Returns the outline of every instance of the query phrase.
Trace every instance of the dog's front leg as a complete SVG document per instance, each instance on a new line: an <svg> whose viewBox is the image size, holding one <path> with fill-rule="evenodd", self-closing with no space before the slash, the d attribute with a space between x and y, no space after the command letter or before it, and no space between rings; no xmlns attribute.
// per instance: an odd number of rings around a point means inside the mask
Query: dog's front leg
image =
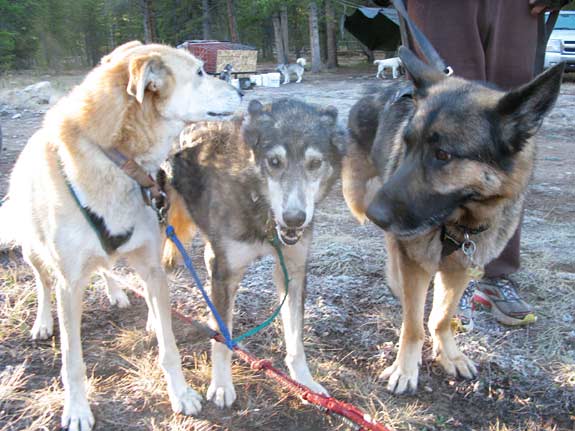
<svg viewBox="0 0 575 431"><path fill-rule="evenodd" d="M39 258L36 254L25 249L22 250L25 261L30 265L34 273L36 286L38 307L37 314L31 333L33 340L42 340L50 338L53 333L53 320L51 306L51 294L50 290L51 284L51 277L43 262Z"/></svg>
<svg viewBox="0 0 575 431"><path fill-rule="evenodd" d="M62 356L62 367L61 374L65 395L64 409L61 420L61 426L71 431L90 431L94 424L94 418L87 399L87 392L86 370L83 358L81 342L81 327L82 303L85 279L77 282L69 282L63 277L59 275L56 287L56 292Z"/></svg>
<svg viewBox="0 0 575 431"><path fill-rule="evenodd" d="M393 393L400 394L407 392L415 392L417 387L419 366L421 362L421 353L424 340L424 331L423 320L425 299L431 275L415 262L410 259L397 248L397 266L401 283L401 292L403 319L401 330L399 351L396 359L393 364L382 372L381 377L389 380L386 388Z"/></svg>
<svg viewBox="0 0 575 431"><path fill-rule="evenodd" d="M466 270L454 272L441 272L436 274L434 284L433 306L429 319L428 325L433 341L433 352L437 360L449 375L455 376L459 375L465 378L474 378L477 374L477 370L472 361L459 351L454 339L451 326L451 321L461 297L470 280Z"/></svg>
<svg viewBox="0 0 575 431"><path fill-rule="evenodd" d="M312 390L327 395L326 389L314 380L309 370L303 344L303 328L306 281L306 263L310 239L302 238L298 243L292 246L283 247L282 251L289 276L289 293L281 312L286 348L286 356L285 361L292 378L308 387ZM285 294L285 278L277 255L274 270L274 279L277 290L281 299Z"/></svg>
<svg viewBox="0 0 575 431"><path fill-rule="evenodd" d="M166 378L169 397L174 412L189 415L194 415L200 412L202 397L187 385L182 371L180 354L177 348L172 328L170 297L166 274L161 266L158 246L155 250L145 248L133 253L129 257L129 261L143 281L144 287L144 295L149 308L149 313L153 315L153 321L159 348L159 362Z"/></svg>
<svg viewBox="0 0 575 431"><path fill-rule="evenodd" d="M233 332L233 311L236 293L245 269L243 266L227 265L228 261L223 256L214 254L210 246L207 243L204 256L210 277L211 289L211 298L215 306L229 330L231 336ZM212 352L211 356L212 366L212 378L207 393L207 398L215 403L219 408L230 407L236 399L236 394L232 379L231 364L232 352L223 344L212 340ZM211 314L210 325L214 330L220 331L215 318ZM229 266L235 268L230 270Z"/></svg>

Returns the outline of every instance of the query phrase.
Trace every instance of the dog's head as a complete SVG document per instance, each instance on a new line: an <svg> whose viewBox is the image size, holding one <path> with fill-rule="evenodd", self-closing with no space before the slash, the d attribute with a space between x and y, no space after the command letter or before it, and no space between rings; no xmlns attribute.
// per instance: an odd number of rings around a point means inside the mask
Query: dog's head
<svg viewBox="0 0 575 431"><path fill-rule="evenodd" d="M287 244L293 244L298 241L305 228L312 221L315 204L324 198L340 169L345 142L342 132L337 126L337 110L333 108L319 108L296 100L282 99L265 106L257 101L252 101L248 108L248 114L243 123L242 128L243 139L252 148L258 169L263 179L264 187L263 193L267 195L282 241Z"/></svg>
<svg viewBox="0 0 575 431"><path fill-rule="evenodd" d="M473 213L486 215L503 199L513 199L523 192L531 174L534 145L531 138L539 128L545 116L552 108L559 92L564 65L553 67L523 86L508 92L502 92L479 83L447 76L419 60L411 51L401 48L400 55L404 66L412 77L415 88L413 112L395 138L400 140L401 153L391 175L375 196L366 212L369 219L398 236L414 236L450 220L473 217Z"/></svg>
<svg viewBox="0 0 575 431"><path fill-rule="evenodd" d="M138 42L130 42L117 48L113 52L102 59L102 67L113 73L126 73L126 93L135 99L143 110L155 109L166 121L179 121L184 123L229 115L237 109L241 101L238 91L228 84L205 73L202 62L185 50L157 44L144 45Z"/></svg>

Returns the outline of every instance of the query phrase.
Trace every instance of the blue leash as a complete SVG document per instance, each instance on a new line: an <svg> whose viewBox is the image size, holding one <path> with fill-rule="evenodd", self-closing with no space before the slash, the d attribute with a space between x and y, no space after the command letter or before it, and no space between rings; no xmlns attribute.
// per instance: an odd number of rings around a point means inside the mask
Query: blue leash
<svg viewBox="0 0 575 431"><path fill-rule="evenodd" d="M208 306L213 314L218 324L221 334L224 338L226 346L231 350L238 344L233 340L225 323L210 299L193 265L191 260L184 247L176 235L173 226L169 225L166 228L166 234L174 244L175 244L183 258L185 265L192 275L196 284Z"/></svg>
<svg viewBox="0 0 575 431"><path fill-rule="evenodd" d="M284 261L283 256L276 237L271 241L278 254L284 277L285 289L285 294L283 299L272 315L258 326L239 336L233 339L223 319L210 299L192 263L192 262L183 245L176 235L173 226L169 225L166 228L166 234L175 245L182 256L186 267L192 275L196 284L208 306L216 320L226 345L232 351L239 341L258 332L269 325L276 318L287 298L288 294L288 289L289 279L286 266Z"/></svg>

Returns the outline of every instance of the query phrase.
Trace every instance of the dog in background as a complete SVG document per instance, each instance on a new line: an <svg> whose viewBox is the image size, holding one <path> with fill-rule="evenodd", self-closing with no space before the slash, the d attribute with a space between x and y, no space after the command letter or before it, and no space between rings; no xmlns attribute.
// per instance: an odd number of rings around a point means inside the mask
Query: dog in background
<svg viewBox="0 0 575 431"><path fill-rule="evenodd" d="M283 84L290 84L290 75L294 73L297 77L296 83L301 83L302 79L305 69L306 62L305 58L298 58L295 64L282 64L278 65L276 69L281 73L284 79Z"/></svg>
<svg viewBox="0 0 575 431"><path fill-rule="evenodd" d="M221 72L220 71L219 79L224 81L229 84L231 84L232 78L233 66L230 64L226 64Z"/></svg>
<svg viewBox="0 0 575 431"><path fill-rule="evenodd" d="M475 272L499 255L519 223L527 185L532 175L535 155L534 135L558 98L564 67L564 63L549 69L524 86L505 92L483 84L445 75L422 62L408 49L400 48L400 56L414 83L400 83L363 98L351 109L349 120L350 140L342 171L344 195L349 207L359 220L369 219L386 231L388 285L402 301L403 317L397 359L381 375L388 380L387 389L398 394L416 390L425 334L423 325L425 298L430 281L435 275L433 304L428 323L435 358L449 375L473 378L477 372L474 363L457 348L450 323L461 296Z"/></svg>
<svg viewBox="0 0 575 431"><path fill-rule="evenodd" d="M62 377L65 395L61 426L70 430L90 431L95 423L86 395L86 370L82 353L81 321L83 292L93 272L102 269L106 272L119 257L126 257L143 281L144 293L158 341L159 363L163 370L173 411L194 415L201 410L201 396L186 384L171 324L169 289L161 261L160 250L162 239L156 213L144 200L141 186L111 159L110 152L126 158L131 166L137 166L144 175L155 175L182 129L190 122L228 115L239 107L240 98L236 89L204 72L202 63L186 51L155 44L145 45L135 41L121 46L102 59L101 64L91 71L80 85L48 111L41 129L32 136L16 162L10 180L8 199L0 209L0 244L5 245L21 245L23 257L34 272L38 297L38 313L32 331L33 339L47 339L54 333L49 288L55 287L62 349Z"/></svg>
<svg viewBox="0 0 575 431"><path fill-rule="evenodd" d="M383 78L385 69L392 68L392 75L393 79L399 78L401 67L402 69L402 63L399 57L390 58L381 60L375 60L373 64L379 66L376 74L376 78Z"/></svg>
<svg viewBox="0 0 575 431"><path fill-rule="evenodd" d="M287 352L286 363L292 378L318 392L326 393L325 389L313 379L307 364L303 343L303 318L307 259L312 238L315 206L325 197L340 171L341 160L346 140L337 126L337 110L333 108L319 108L296 100L282 99L264 106L258 101L250 102L247 115L234 121L193 125L187 129L183 141L190 145L171 157L172 181L170 195L175 195L167 218L181 240L190 241L198 227L206 240L205 261L209 276L213 301L231 331L235 295L245 270L257 257L270 254L276 257L274 279L279 295L284 296L284 280L277 254L268 239L278 236L290 279L288 297L281 311ZM221 343L212 343L212 378L206 395L220 407L230 406L236 398L231 371L231 351ZM163 259L168 263L173 262L176 251L173 245L167 241ZM211 325L217 330L217 323L212 319Z"/></svg>

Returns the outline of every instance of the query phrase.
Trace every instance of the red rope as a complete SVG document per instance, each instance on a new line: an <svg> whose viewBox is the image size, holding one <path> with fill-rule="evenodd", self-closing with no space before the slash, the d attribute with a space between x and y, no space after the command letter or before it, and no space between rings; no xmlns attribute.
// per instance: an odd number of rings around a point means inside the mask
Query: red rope
<svg viewBox="0 0 575 431"><path fill-rule="evenodd" d="M299 383L284 373L273 366L271 361L266 359L262 360L252 355L237 345L232 349L240 359L249 364L252 370L257 371L263 371L265 375L278 383L289 392L297 396L304 401L314 406L327 413L336 414L356 426L356 430L361 431L391 431L391 429L377 422L352 404L346 403L335 398L318 393ZM205 333L216 341L225 344L225 340L223 336L205 325L200 323L176 310L172 310L172 314L184 322L188 323ZM142 296L140 292L130 287L130 289L138 295Z"/></svg>
<svg viewBox="0 0 575 431"><path fill-rule="evenodd" d="M318 393L299 383L284 373L273 366L271 361L266 359L259 359L237 345L233 349L237 356L249 365L252 370L257 371L263 371L265 375L278 383L289 392L299 397L303 400L323 410L327 413L337 414L359 426L358 431L392 431L383 425L378 423L353 405L339 400L335 398ZM191 324L196 327L206 332L210 331L210 336L216 341L225 344L224 336L175 310L172 313L181 320Z"/></svg>

